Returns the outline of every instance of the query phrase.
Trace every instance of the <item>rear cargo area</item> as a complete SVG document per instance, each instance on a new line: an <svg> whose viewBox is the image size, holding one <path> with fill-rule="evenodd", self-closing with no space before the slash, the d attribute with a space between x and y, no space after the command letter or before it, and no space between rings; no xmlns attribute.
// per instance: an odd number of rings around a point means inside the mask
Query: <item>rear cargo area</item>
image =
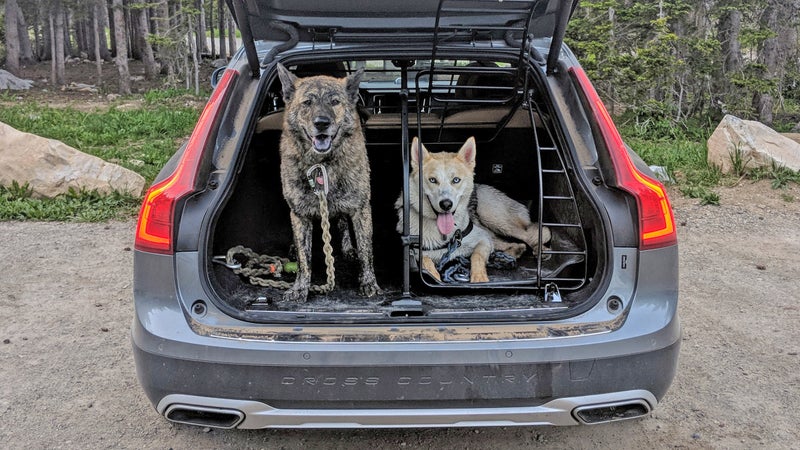
<svg viewBox="0 0 800 450"><path fill-rule="evenodd" d="M332 226L336 288L328 294L310 294L306 304L290 304L281 301L282 289L257 285L223 265L208 262L209 278L219 298L238 311L268 311L343 313L380 313L403 316L453 312L512 311L574 307L587 298L601 270L604 243L596 215L583 190L574 179L547 121L543 121L536 106L505 100L489 104L447 105L448 111L432 109L411 115L410 136L419 136L431 152L456 151L470 135L477 140L475 182L491 185L529 208L532 221L541 223L552 232L551 242L536 251L530 248L511 266L499 264L488 269L490 282L478 285L462 282L440 283L418 272L414 259L410 268L411 296L403 298L404 247L397 229L398 213L394 205L403 188L402 128L398 107L387 106L386 95L378 109L373 97L364 125L371 175L371 198L375 272L383 293L368 299L358 295L358 262L341 253L339 232ZM281 191L279 146L282 112L279 106L264 114L249 147L243 155L242 170L218 215L209 245L209 255L223 256L233 247L244 246L259 254L294 259L294 249L288 208ZM325 262L319 221L315 225L312 264L312 283L325 283ZM291 283L293 274L284 273L280 278ZM403 300L412 300L410 308L402 308ZM236 261L247 262L241 254Z"/></svg>

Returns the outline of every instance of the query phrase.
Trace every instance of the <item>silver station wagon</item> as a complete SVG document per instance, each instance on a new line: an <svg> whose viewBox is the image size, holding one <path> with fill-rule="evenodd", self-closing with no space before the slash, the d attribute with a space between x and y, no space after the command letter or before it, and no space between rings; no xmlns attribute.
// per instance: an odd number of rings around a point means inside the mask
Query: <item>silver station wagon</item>
<svg viewBox="0 0 800 450"><path fill-rule="evenodd" d="M664 396L676 372L681 332L678 316L678 253L674 217L664 187L620 136L605 107L563 37L578 0L353 1L228 0L242 35L243 47L214 78L215 89L190 138L170 160L145 196L136 232L132 342L139 382L158 413L173 422L223 428L318 427L413 427L595 424L648 415ZM369 164L375 276L382 292L369 298L359 294L359 262L340 250L336 235L332 251L324 249L321 218L313 228L312 284L324 283L327 263L335 265L335 288L326 292L311 292L305 302L283 301L284 288L269 281L292 281L297 269L289 207L282 193L279 146L286 110L278 64L297 76L328 75L341 78L362 71L357 100ZM425 180L412 176L411 140L416 137L432 152L457 150L471 136L477 144L474 181L494 187L527 208L540 236L549 233L550 240L512 259L500 253L488 264L488 282L471 283L456 271L436 280L418 262L422 235L399 229L396 202ZM422 219L403 206L399 213L406 223Z"/></svg>

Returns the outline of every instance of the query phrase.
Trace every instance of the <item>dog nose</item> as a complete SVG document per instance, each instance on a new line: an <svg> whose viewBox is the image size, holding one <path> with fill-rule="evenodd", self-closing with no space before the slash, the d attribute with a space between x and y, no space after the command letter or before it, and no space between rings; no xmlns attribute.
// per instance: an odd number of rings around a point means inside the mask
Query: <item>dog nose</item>
<svg viewBox="0 0 800 450"><path fill-rule="evenodd" d="M326 129L330 126L331 122L331 119L327 117L323 116L318 116L313 119L313 123L316 128L316 129L321 131Z"/></svg>
<svg viewBox="0 0 800 450"><path fill-rule="evenodd" d="M449 211L452 207L453 206L453 202L452 201L448 199L444 199L439 202L439 206L445 211Z"/></svg>

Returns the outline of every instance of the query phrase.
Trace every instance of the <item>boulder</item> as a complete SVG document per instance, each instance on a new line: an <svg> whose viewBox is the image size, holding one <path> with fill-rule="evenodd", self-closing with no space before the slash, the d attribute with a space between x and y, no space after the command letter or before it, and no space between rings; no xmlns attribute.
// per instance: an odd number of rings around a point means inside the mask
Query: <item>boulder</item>
<svg viewBox="0 0 800 450"><path fill-rule="evenodd" d="M780 134L800 144L800 133L792 132L790 133L782 133Z"/></svg>
<svg viewBox="0 0 800 450"><path fill-rule="evenodd" d="M800 144L791 139L780 134L760 122L743 120L731 115L726 115L708 140L708 162L721 168L723 173L735 173L733 161L738 150L742 169L749 170L759 167L770 167L773 162L795 171L800 170Z"/></svg>
<svg viewBox="0 0 800 450"><path fill-rule="evenodd" d="M4 70L0 70L0 91L7 90L27 90L31 88L34 84L32 80L21 79L15 76L9 72Z"/></svg>
<svg viewBox="0 0 800 450"><path fill-rule="evenodd" d="M216 69L217 68L225 67L228 63L227 59L223 59L221 57L220 59L216 59L210 62L211 67Z"/></svg>
<svg viewBox="0 0 800 450"><path fill-rule="evenodd" d="M28 184L33 196L51 198L68 192L70 188L107 193L118 191L140 197L145 187L145 181L142 176L132 171L79 151L59 141L19 131L10 126L0 122L0 185L10 186L14 180L21 185Z"/></svg>

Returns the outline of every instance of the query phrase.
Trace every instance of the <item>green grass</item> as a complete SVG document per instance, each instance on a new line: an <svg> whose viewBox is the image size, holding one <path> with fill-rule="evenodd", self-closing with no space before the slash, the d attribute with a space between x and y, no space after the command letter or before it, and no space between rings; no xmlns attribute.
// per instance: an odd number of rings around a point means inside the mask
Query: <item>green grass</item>
<svg viewBox="0 0 800 450"><path fill-rule="evenodd" d="M721 175L717 168L709 166L706 161L706 144L689 140L659 141L649 141L636 137L625 139L649 165L656 165L665 167L670 175L678 184L679 190L682 194L691 198L699 198L702 205L719 205L719 195L713 191L713 187L720 183Z"/></svg>
<svg viewBox="0 0 800 450"><path fill-rule="evenodd" d="M673 128L667 131L630 125L620 127L620 131L626 141L642 158L649 165L656 165L665 167L672 178L676 181L678 189L685 196L699 199L701 205L719 205L720 197L713 189L719 185L734 184L744 179L756 181L764 179L771 180L772 189L782 189L790 183L800 183L800 174L774 164L770 167L751 170L745 168L746 162L739 152L730 157L734 174L724 176L718 168L707 164L707 140L712 130L707 126L696 126L689 128Z"/></svg>
<svg viewBox="0 0 800 450"><path fill-rule="evenodd" d="M665 167L670 175L680 184L685 184L708 187L718 185L721 179L721 173L717 168L709 166L707 162L707 154L706 139L699 139L692 136L686 136L669 139L663 138L657 139L649 138L636 131L633 127L621 127L620 131L627 143L650 165L656 165Z"/></svg>
<svg viewBox="0 0 800 450"><path fill-rule="evenodd" d="M19 186L16 182L13 186L7 187L0 186L0 220L76 221L83 222L95 222L116 219L128 219L134 217L142 199L119 193L113 193L109 195L101 195L95 192L80 192L72 191L52 199L40 199L32 198L30 190L25 186Z"/></svg>
<svg viewBox="0 0 800 450"><path fill-rule="evenodd" d="M0 121L20 130L61 141L81 151L120 165L141 174L149 184L191 132L200 113L197 106L185 106L186 91L168 90L147 92L142 106L131 109L112 108L88 112L67 108L54 108L26 102L7 104L0 107ZM136 216L141 199L120 194L102 195L92 192L72 192L53 199L32 198L29 191L22 186L0 187L0 220L37 220L102 221ZM194 105L203 105L203 100L191 96Z"/></svg>

